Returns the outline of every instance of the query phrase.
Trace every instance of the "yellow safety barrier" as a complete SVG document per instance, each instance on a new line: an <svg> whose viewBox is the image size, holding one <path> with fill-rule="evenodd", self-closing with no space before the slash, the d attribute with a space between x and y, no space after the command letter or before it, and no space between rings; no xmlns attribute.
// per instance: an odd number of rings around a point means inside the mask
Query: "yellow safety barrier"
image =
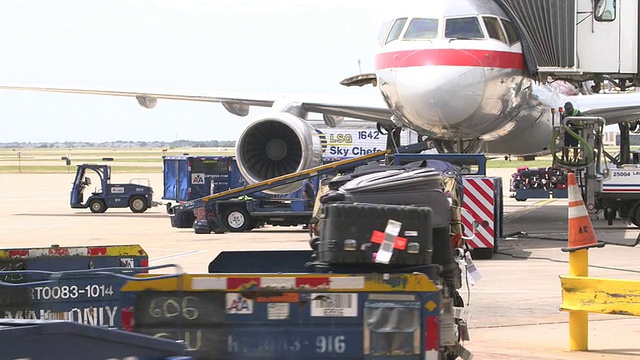
<svg viewBox="0 0 640 360"><path fill-rule="evenodd" d="M594 313L626 315L640 316L640 281L582 277L578 276L561 276L562 292L563 301L561 306L561 310L568 311L576 311Z"/></svg>

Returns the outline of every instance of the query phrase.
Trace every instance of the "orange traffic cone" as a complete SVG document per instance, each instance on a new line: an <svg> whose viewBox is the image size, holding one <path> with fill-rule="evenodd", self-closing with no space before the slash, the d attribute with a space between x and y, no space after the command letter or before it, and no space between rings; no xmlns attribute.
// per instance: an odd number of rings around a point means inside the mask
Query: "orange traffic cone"
<svg viewBox="0 0 640 360"><path fill-rule="evenodd" d="M565 252L573 252L578 250L605 246L605 243L597 241L593 226L583 200L575 178L575 173L569 173L567 181L568 189L568 247L560 249Z"/></svg>

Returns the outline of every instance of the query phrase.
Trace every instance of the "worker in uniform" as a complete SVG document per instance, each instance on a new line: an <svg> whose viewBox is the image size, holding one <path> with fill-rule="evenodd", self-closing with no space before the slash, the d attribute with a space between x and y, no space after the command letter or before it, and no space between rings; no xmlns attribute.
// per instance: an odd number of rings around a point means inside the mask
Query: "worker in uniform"
<svg viewBox="0 0 640 360"><path fill-rule="evenodd" d="M565 131L564 134L564 145L562 157L563 161L571 162L572 161L577 161L578 157L578 149L579 151L578 143L579 143L578 139L570 134L569 132ZM566 102L564 105L564 110L562 118L577 116L582 116L580 110L574 108L573 104L570 102ZM578 133L580 128L578 124L573 124L573 123L568 126L573 132ZM570 149L573 149L573 156L571 159L569 156Z"/></svg>
<svg viewBox="0 0 640 360"><path fill-rule="evenodd" d="M302 194L303 196L306 201L306 206L304 206L308 209L313 209L316 195L314 186L310 179L305 179L302 184ZM309 229L309 225L308 224L304 224L302 229Z"/></svg>

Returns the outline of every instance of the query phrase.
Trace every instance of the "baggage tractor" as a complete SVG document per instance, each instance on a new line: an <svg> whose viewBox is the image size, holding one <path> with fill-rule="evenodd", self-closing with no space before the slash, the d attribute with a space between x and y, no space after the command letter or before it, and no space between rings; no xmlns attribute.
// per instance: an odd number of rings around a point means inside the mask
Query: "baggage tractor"
<svg viewBox="0 0 640 360"><path fill-rule="evenodd" d="M395 241L393 253L389 265L416 265L431 264L433 232L432 223L432 208L394 205L339 203L325 205L324 220L319 245L318 260L330 264L370 264L375 263L375 256L385 236L384 232L390 218L403 224Z"/></svg>

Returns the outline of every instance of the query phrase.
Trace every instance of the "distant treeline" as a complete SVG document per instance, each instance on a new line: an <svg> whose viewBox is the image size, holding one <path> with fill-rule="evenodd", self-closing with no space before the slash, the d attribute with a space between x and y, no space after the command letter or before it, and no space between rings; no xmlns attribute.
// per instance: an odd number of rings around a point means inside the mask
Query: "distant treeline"
<svg viewBox="0 0 640 360"><path fill-rule="evenodd" d="M182 148L186 147L197 148L222 147L235 147L236 140L230 141L222 141L216 140L202 141L182 140L170 141L124 141L102 142L79 142L75 141L61 142L16 142L0 143L0 148L40 148L44 149L49 148L55 149L56 148Z"/></svg>

